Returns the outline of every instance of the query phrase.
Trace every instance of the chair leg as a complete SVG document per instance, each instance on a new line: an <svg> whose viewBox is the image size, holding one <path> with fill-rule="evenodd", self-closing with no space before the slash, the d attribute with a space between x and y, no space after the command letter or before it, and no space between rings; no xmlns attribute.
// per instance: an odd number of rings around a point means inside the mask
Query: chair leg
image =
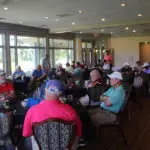
<svg viewBox="0 0 150 150"><path fill-rule="evenodd" d="M130 107L127 107L128 119L131 120L131 114L129 108Z"/></svg>
<svg viewBox="0 0 150 150"><path fill-rule="evenodd" d="M125 144L128 145L128 143L124 133L120 126L117 127L119 132L120 132L120 134L123 138Z"/></svg>
<svg viewBox="0 0 150 150"><path fill-rule="evenodd" d="M98 131L98 139L100 142L101 136L101 128L99 126Z"/></svg>

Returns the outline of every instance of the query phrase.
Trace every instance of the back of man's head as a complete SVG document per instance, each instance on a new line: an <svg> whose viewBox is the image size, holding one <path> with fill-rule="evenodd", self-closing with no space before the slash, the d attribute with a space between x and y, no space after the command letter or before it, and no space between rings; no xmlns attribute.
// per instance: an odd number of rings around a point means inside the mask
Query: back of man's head
<svg viewBox="0 0 150 150"><path fill-rule="evenodd" d="M60 96L64 91L64 89L63 84L59 81L61 80L49 80L46 85L45 90L45 99L48 100L58 100Z"/></svg>

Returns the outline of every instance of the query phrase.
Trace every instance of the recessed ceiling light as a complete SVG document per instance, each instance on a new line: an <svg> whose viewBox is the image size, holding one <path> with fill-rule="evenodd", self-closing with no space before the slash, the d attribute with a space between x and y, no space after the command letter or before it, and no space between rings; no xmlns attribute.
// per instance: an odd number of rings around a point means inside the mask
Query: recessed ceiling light
<svg viewBox="0 0 150 150"><path fill-rule="evenodd" d="M133 30L134 34L136 31L134 28Z"/></svg>
<svg viewBox="0 0 150 150"><path fill-rule="evenodd" d="M124 3L120 3L122 4L119 6L124 7L126 7L128 5Z"/></svg>
<svg viewBox="0 0 150 150"><path fill-rule="evenodd" d="M104 29L101 29L101 32L104 32Z"/></svg>
<svg viewBox="0 0 150 150"><path fill-rule="evenodd" d="M140 17L143 15L141 14L136 15L139 17Z"/></svg>
<svg viewBox="0 0 150 150"><path fill-rule="evenodd" d="M104 21L107 19L103 18L100 20Z"/></svg>
<svg viewBox="0 0 150 150"><path fill-rule="evenodd" d="M81 35L83 32L80 32Z"/></svg>
<svg viewBox="0 0 150 150"><path fill-rule="evenodd" d="M5 5L4 10L8 10L8 7L6 6Z"/></svg>
<svg viewBox="0 0 150 150"><path fill-rule="evenodd" d="M48 19L48 16L45 16L45 19Z"/></svg>
<svg viewBox="0 0 150 150"><path fill-rule="evenodd" d="M72 21L72 25L75 25L77 23L73 22Z"/></svg>
<svg viewBox="0 0 150 150"><path fill-rule="evenodd" d="M124 29L128 30L130 28L127 27Z"/></svg>
<svg viewBox="0 0 150 150"><path fill-rule="evenodd" d="M78 13L81 14L82 12L82 10L79 10Z"/></svg>

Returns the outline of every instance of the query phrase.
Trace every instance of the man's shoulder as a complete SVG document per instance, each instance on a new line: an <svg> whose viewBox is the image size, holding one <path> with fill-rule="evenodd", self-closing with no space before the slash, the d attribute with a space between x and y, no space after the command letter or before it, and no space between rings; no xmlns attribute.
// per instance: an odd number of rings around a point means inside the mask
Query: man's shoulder
<svg viewBox="0 0 150 150"><path fill-rule="evenodd" d="M29 115L30 113L30 115L34 113L37 113L39 108L40 103L36 105L35 105L30 108L29 109L27 113Z"/></svg>

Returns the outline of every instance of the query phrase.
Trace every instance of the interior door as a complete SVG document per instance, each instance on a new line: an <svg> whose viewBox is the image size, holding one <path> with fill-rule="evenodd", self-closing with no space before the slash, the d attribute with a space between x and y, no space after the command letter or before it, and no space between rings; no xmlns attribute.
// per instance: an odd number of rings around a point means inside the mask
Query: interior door
<svg viewBox="0 0 150 150"><path fill-rule="evenodd" d="M141 63L148 62L150 62L150 43L140 43L140 59Z"/></svg>

